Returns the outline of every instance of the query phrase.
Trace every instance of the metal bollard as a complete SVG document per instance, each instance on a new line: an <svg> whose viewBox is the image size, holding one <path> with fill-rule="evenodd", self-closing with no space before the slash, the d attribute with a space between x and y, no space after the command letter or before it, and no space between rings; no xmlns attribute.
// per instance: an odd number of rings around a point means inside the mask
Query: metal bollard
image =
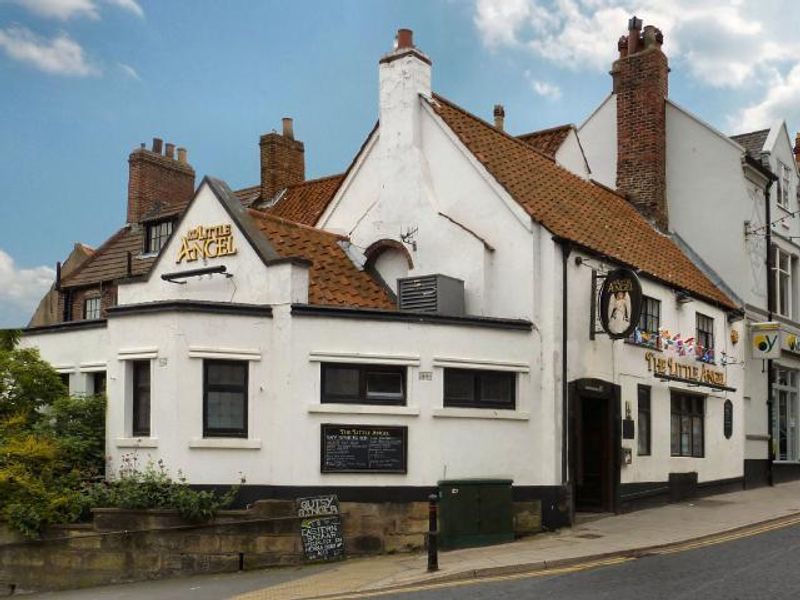
<svg viewBox="0 0 800 600"><path fill-rule="evenodd" d="M427 537L428 561L427 572L438 571L438 531L437 504L438 498L437 494L432 494L428 496L429 502L429 529Z"/></svg>

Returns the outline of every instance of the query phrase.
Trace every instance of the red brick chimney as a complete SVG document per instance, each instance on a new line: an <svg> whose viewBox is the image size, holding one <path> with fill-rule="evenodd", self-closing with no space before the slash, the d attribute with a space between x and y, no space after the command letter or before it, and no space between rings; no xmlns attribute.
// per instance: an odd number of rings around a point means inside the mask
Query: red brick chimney
<svg viewBox="0 0 800 600"><path fill-rule="evenodd" d="M303 143L294 139L293 120L287 117L282 119L282 134L272 132L261 136L260 140L261 172L261 199L265 201L274 198L276 194L290 185L303 182L305 178L304 147Z"/></svg>
<svg viewBox="0 0 800 600"><path fill-rule="evenodd" d="M165 156L163 152L163 140L154 137L152 149L148 150L144 146L132 152L129 158L129 178L127 223L136 223L178 213L188 204L194 194L195 171L187 162L185 148L178 148L178 160L174 158L174 144L167 143Z"/></svg>
<svg viewBox="0 0 800 600"><path fill-rule="evenodd" d="M617 107L617 187L640 212L653 221L660 230L666 232L669 226L666 193L666 146L665 101L668 95L668 59L661 49L663 38L661 31L651 25L646 26L642 34L642 21L634 17L629 20L627 36L622 36L618 43L619 57L612 65L613 91L616 95Z"/></svg>

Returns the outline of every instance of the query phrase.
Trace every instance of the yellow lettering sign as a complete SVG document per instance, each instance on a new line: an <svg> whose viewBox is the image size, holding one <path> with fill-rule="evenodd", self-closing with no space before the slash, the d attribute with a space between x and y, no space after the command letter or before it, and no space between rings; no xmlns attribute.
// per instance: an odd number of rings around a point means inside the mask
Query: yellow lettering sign
<svg viewBox="0 0 800 600"><path fill-rule="evenodd" d="M644 357L647 364L648 372L652 372L656 376L667 376L685 380L694 381L701 383L706 383L718 386L725 386L725 372L716 370L705 364L699 366L692 364L687 364L681 363L672 358L665 359L658 356L653 352L646 352Z"/></svg>
<svg viewBox="0 0 800 600"><path fill-rule="evenodd" d="M197 226L190 229L186 234L181 237L181 246L178 252L176 260L179 264L184 261L191 262L201 259L217 258L237 254L237 249L234 243L231 224L226 225L204 226Z"/></svg>

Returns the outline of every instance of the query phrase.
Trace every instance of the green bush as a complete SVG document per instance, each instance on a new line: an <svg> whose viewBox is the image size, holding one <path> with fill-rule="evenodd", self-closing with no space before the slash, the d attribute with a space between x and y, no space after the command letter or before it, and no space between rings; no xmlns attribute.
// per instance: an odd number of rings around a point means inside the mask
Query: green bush
<svg viewBox="0 0 800 600"><path fill-rule="evenodd" d="M142 469L138 468L136 453L123 456L121 465L115 479L86 486L82 493L82 503L85 509L100 507L109 508L142 509L175 509L185 519L192 522L206 521L212 519L218 511L230 505L238 492L239 486L232 486L226 493L219 495L211 491L204 491L192 489L179 470L177 479L172 479L162 459L155 463L151 461Z"/></svg>

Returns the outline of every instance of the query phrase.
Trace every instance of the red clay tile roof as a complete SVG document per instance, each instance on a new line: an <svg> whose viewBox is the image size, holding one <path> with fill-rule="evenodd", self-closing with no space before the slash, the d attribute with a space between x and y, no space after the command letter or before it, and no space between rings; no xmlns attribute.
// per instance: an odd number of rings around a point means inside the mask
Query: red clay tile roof
<svg viewBox="0 0 800 600"><path fill-rule="evenodd" d="M300 257L312 261L309 274L309 304L321 305L358 307L396 310L396 305L386 290L365 271L359 270L347 255L340 243L346 242L347 238L318 229L286 220L251 208L249 212L257 227L266 237L276 252L285 258Z"/></svg>
<svg viewBox="0 0 800 600"><path fill-rule="evenodd" d="M261 189L260 185L258 185L234 191L234 194L244 207L249 207L259 200L261 195Z"/></svg>
<svg viewBox="0 0 800 600"><path fill-rule="evenodd" d="M273 205L262 210L275 216L311 226L315 225L330 202L344 179L345 174L337 174L289 186L282 197Z"/></svg>
<svg viewBox="0 0 800 600"><path fill-rule="evenodd" d="M154 256L140 258L144 245L144 229L140 227L135 230L127 226L116 232L74 271L64 277L61 283L63 287L76 287L92 285L128 276L127 263L128 252L132 254L131 267L131 275L141 275L147 273L155 260Z"/></svg>
<svg viewBox="0 0 800 600"><path fill-rule="evenodd" d="M524 142L500 131L436 94L431 104L434 110L495 179L528 213L532 218L557 236L570 240L583 247L627 265L640 269L658 280L729 308L735 308L733 302L708 279L680 250L670 238L658 232L622 197L603 187L580 178L548 159Z"/></svg>
<svg viewBox="0 0 800 600"><path fill-rule="evenodd" d="M572 129L572 125L568 124L520 135L516 137L549 157L554 158L556 153Z"/></svg>

